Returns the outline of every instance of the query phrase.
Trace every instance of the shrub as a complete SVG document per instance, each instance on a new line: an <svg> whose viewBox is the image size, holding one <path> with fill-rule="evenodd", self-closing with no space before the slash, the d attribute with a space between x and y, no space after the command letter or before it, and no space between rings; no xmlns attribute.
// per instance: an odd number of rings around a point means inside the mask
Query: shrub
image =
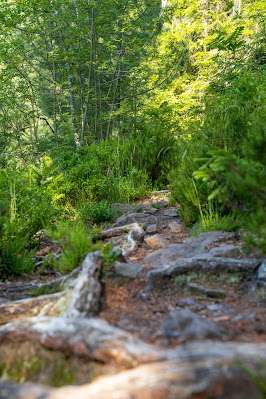
<svg viewBox="0 0 266 399"><path fill-rule="evenodd" d="M7 203L0 201L0 280L8 279L15 275L19 275L28 272L32 272L34 268L31 252L26 250L26 246L28 242L29 237L19 233L18 227L15 221L11 222L7 215L8 215L8 207Z"/></svg>
<svg viewBox="0 0 266 399"><path fill-rule="evenodd" d="M49 232L50 237L58 243L62 248L63 252L59 259L58 269L63 273L66 273L75 269L88 253L93 251L95 248L93 244L91 235L87 234L85 226L83 224L76 222L64 222L60 221L55 227L55 230Z"/></svg>
<svg viewBox="0 0 266 399"><path fill-rule="evenodd" d="M103 223L103 222L111 220L113 215L111 209L110 203L106 201L102 201L98 203L87 203L82 207L81 211L81 215L84 220L89 220L96 223Z"/></svg>

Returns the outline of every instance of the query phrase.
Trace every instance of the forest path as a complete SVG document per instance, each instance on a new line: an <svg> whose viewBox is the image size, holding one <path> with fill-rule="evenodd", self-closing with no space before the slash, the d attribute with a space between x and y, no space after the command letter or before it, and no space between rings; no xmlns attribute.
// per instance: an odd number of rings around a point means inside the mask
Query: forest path
<svg viewBox="0 0 266 399"><path fill-rule="evenodd" d="M44 286L51 291L33 298L28 294L36 282L17 281L1 285L2 299L0 307L0 372L4 380L0 380L0 398L38 398L57 399L61 398L130 399L166 399L170 398L191 399L237 399L264 398L252 375L260 375L266 362L265 267L263 260L245 254L242 248L243 243L235 233L215 232L204 233L196 237L189 237L176 208L169 206L166 193L158 193L151 200L133 207L120 204L113 205L122 214L112 227L104 230L105 242L111 241L119 248L124 252L119 262L106 266L99 251L88 255L80 267L65 277L49 276ZM28 381L45 385L17 385L9 381ZM45 387L86 384L79 387L53 388Z"/></svg>

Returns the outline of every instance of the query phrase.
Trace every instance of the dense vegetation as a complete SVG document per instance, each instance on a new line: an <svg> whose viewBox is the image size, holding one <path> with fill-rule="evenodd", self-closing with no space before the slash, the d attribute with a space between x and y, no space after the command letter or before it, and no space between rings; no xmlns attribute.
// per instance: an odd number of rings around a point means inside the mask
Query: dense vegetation
<svg viewBox="0 0 266 399"><path fill-rule="evenodd" d="M59 237L65 232L64 223L80 224L102 223L111 218L110 202L128 202L144 198L153 188L160 189L170 185L174 201L180 204L180 211L184 221L196 231L216 229L242 229L247 239L261 249L265 248L265 112L266 58L265 3L261 0L205 0L200 1L174 0L161 2L157 0L93 0L2 0L0 6L0 169L0 279L31 270L31 252L37 245L35 233L44 228L57 231Z"/></svg>

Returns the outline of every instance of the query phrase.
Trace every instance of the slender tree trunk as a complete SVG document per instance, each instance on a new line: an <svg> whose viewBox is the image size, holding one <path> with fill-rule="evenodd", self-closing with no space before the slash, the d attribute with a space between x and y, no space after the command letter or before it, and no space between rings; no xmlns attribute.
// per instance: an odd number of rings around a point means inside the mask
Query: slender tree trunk
<svg viewBox="0 0 266 399"><path fill-rule="evenodd" d="M90 94L91 84L92 63L93 61L93 49L94 29L94 9L92 9L92 15L91 19L92 23L91 30L91 38L90 57L90 65L89 70L88 85L87 89L88 91L85 103L85 109L84 114L82 120L81 142L81 144L83 146L85 129L86 124L88 111Z"/></svg>
<svg viewBox="0 0 266 399"><path fill-rule="evenodd" d="M66 61L67 76L68 86L69 100L71 116L72 127L75 144L77 150L80 146L80 141L76 124L75 115L75 108L74 95L73 91L71 75L70 66L68 61ZM66 56L67 54L67 49L65 45L63 36L60 31L60 38L63 50L65 54Z"/></svg>
<svg viewBox="0 0 266 399"><path fill-rule="evenodd" d="M232 12L232 16L234 17L238 14L239 16L241 12L241 8L242 4L241 1L243 0L234 0L234 3Z"/></svg>

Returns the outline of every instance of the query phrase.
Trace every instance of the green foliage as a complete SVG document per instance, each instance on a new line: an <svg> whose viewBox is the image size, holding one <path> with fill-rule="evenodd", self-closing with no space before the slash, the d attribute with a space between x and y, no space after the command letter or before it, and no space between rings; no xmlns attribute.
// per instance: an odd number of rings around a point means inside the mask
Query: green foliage
<svg viewBox="0 0 266 399"><path fill-rule="evenodd" d="M36 297L38 296L45 295L49 295L55 293L59 291L59 284L56 284L52 287L51 288L46 285L47 284L42 284L36 289L31 288L30 291L30 296Z"/></svg>
<svg viewBox="0 0 266 399"><path fill-rule="evenodd" d="M102 256L104 259L103 268L103 272L104 274L107 270L109 266L110 266L119 259L120 254L121 256L121 251L119 250L114 250L114 243L112 242L110 242L104 246L102 250Z"/></svg>
<svg viewBox="0 0 266 399"><path fill-rule="evenodd" d="M50 237L62 247L63 252L59 259L58 267L61 273L66 273L75 269L88 253L93 251L95 248L92 242L92 236L87 234L85 226L77 222L68 222L58 222L55 227L55 230L50 231Z"/></svg>
<svg viewBox="0 0 266 399"><path fill-rule="evenodd" d="M264 399L266 396L266 365L265 361L261 360L259 360L260 369L258 372L243 364L239 364L239 367L250 377L257 387L263 396L260 395L257 399Z"/></svg>
<svg viewBox="0 0 266 399"><path fill-rule="evenodd" d="M243 212L251 223L246 223L251 241L262 248L265 242L264 216L265 202L265 106L266 81L265 59L265 6L262 0L243 2L238 10L232 2L205 2L178 0L169 0L166 8L162 10L160 0L77 1L48 1L11 0L0 2L0 164L3 169L0 178L0 198L4 205L1 213L0 264L5 276L24 271L25 262L15 266L34 244L30 239L38 230L52 227L57 219L79 219L100 223L111 219L110 203L140 200L148 196L153 188L161 189L170 183L172 199L180 205L180 214L189 226L198 220L204 226L237 224ZM69 256L70 263L76 264L81 255L75 257L73 248L78 246L76 241ZM83 233L77 232L83 236L78 253L84 253L87 244ZM210 214L210 203L215 200L215 212ZM62 269L69 270L73 267L67 263ZM65 240L74 241L66 234Z"/></svg>
<svg viewBox="0 0 266 399"><path fill-rule="evenodd" d="M111 209L110 203L106 201L100 201L102 202L92 204L88 203L84 204L84 205L81 212L83 220L89 220L96 223L102 223L111 220L113 215Z"/></svg>
<svg viewBox="0 0 266 399"><path fill-rule="evenodd" d="M183 165L181 167L171 171L169 175L170 186L173 200L180 205L179 212L180 215L187 225L191 225L196 222L199 217L199 209L204 208L207 202L207 187L199 182L195 182L191 169L195 164L191 158L189 167L186 159L183 161Z"/></svg>
<svg viewBox="0 0 266 399"><path fill-rule="evenodd" d="M228 231L226 232L237 231L245 225L245 221L244 217L239 216L233 213L227 215L221 216L221 214L213 209L212 202L209 202L208 210L202 212L199 220L193 228L193 235L198 235L205 232L212 231Z"/></svg>

